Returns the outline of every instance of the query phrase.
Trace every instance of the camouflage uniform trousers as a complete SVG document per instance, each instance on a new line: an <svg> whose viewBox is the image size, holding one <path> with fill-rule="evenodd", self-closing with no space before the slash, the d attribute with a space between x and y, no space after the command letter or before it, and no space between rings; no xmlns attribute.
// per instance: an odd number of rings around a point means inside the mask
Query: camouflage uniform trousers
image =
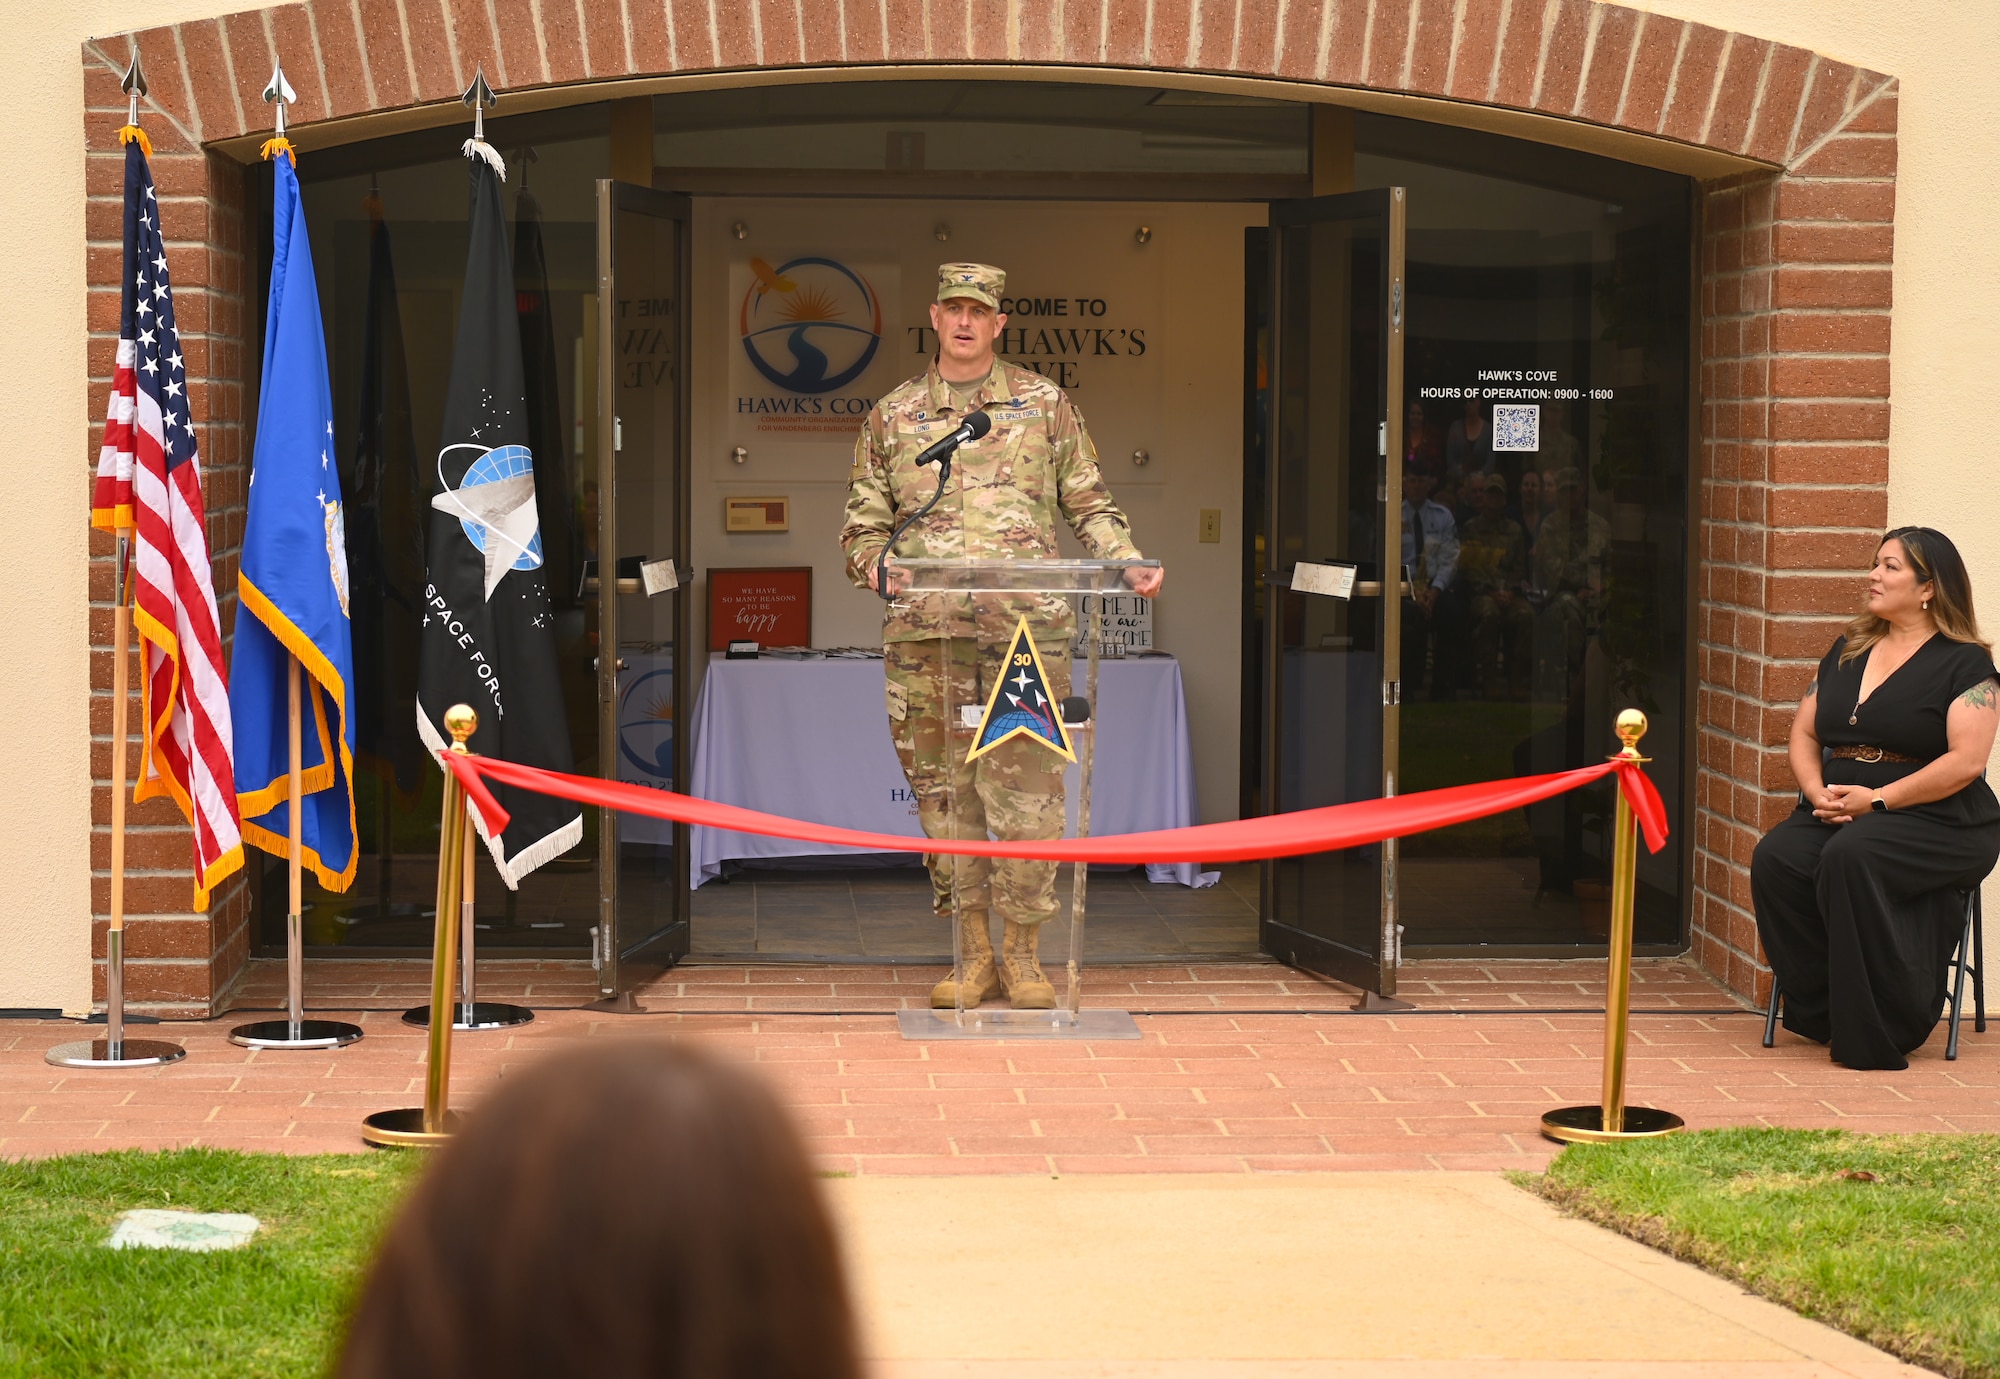
<svg viewBox="0 0 2000 1379"><path fill-rule="evenodd" d="M1528 687L1535 613L1526 599L1518 594L1504 604L1494 591L1474 593L1470 608L1474 629L1474 652L1480 674L1490 688L1498 683L1503 653L1507 677L1518 691Z"/></svg>
<svg viewBox="0 0 2000 1379"><path fill-rule="evenodd" d="M1062 837L1066 826L1063 759L1048 747L1019 736L969 763L964 760L973 743L969 730L945 736L945 665L949 656L952 706L985 705L1009 645L955 638L885 643L888 717L896 750L917 802L920 821L928 837L971 839L1049 839ZM1013 859L932 855L928 861L937 915L951 915L953 869L958 868L959 902L965 911L997 911L1003 921L1037 926L1056 914L1055 863ZM1058 702L1069 693L1069 658L1067 646L1039 648L1051 688ZM955 784L957 809L954 821L951 804Z"/></svg>

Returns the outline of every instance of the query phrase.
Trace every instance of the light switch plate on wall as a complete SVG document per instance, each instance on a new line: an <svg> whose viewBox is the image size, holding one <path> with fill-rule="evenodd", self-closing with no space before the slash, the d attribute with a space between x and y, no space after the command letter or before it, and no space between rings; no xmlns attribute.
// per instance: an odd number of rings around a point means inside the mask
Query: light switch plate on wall
<svg viewBox="0 0 2000 1379"><path fill-rule="evenodd" d="M1199 542L1204 543L1219 543L1221 538L1222 513L1220 509L1206 509L1200 509L1200 521Z"/></svg>

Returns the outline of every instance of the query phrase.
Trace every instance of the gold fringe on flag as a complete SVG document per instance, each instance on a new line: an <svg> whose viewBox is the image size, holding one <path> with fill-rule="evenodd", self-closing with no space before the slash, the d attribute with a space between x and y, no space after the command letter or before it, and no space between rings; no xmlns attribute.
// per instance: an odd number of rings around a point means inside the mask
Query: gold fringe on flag
<svg viewBox="0 0 2000 1379"><path fill-rule="evenodd" d="M127 124L118 129L118 137L121 145L136 141L149 161L154 154L149 139L144 130L135 124Z"/></svg>
<svg viewBox="0 0 2000 1379"><path fill-rule="evenodd" d="M269 161L281 152L288 155L296 168L297 164L297 153L290 141L282 136L278 136L265 141L261 147L260 154L263 159Z"/></svg>

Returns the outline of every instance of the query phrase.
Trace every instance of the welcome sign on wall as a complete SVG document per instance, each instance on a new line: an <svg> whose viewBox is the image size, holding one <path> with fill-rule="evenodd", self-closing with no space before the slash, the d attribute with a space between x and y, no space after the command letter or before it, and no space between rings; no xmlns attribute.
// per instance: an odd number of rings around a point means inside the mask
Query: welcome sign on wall
<svg viewBox="0 0 2000 1379"><path fill-rule="evenodd" d="M729 269L713 327L727 365L727 442L769 455L774 440L800 460L817 444L844 480L853 444L870 409L884 394L925 370L938 345L929 318L939 262L969 260L996 264L1009 274L1002 305L1008 317L997 350L1003 359L1043 374L1085 409L1101 454L1123 454L1163 442L1149 433L1161 402L1161 262L1159 252L1134 240L1134 211L1097 205L987 203L928 207L907 202L772 201L742 207L746 236L716 235ZM736 207L716 207L718 231L731 224Z"/></svg>

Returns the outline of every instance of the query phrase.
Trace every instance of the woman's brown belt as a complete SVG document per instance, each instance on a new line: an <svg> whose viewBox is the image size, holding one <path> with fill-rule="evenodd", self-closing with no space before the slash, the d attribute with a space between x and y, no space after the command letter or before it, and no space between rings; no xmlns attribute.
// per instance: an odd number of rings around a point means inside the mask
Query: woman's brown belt
<svg viewBox="0 0 2000 1379"><path fill-rule="evenodd" d="M1871 764L1879 762L1920 764L1924 759L1873 746L1842 745L1831 747L1831 757L1853 760Z"/></svg>

